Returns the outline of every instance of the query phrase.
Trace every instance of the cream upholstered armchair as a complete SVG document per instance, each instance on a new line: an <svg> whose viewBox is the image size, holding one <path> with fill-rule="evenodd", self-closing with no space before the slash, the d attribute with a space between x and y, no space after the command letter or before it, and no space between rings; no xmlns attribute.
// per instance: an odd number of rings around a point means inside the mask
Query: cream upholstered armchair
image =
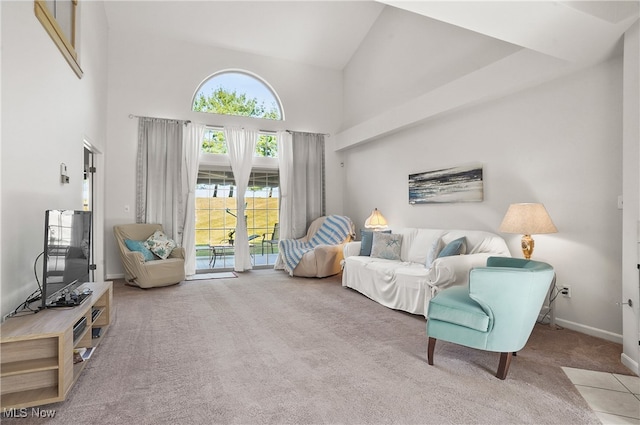
<svg viewBox="0 0 640 425"><path fill-rule="evenodd" d="M183 247L174 247L166 259L162 259L144 247L143 243L151 236L163 230L161 224L125 224L114 226L114 234L119 248L127 282L143 288L148 288L173 285L185 280L185 252Z"/></svg>
<svg viewBox="0 0 640 425"><path fill-rule="evenodd" d="M330 215L317 218L310 224L307 234L303 238L282 240L279 241L279 254L274 268L286 270L291 276L308 277L325 277L341 273L341 262L344 257L343 250L344 244L352 240L355 234L354 225L350 218L344 216Z"/></svg>

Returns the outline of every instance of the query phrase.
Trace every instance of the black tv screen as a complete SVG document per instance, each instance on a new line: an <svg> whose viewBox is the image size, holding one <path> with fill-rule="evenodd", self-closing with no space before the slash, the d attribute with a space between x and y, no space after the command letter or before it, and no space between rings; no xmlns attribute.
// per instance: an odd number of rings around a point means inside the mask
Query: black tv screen
<svg viewBox="0 0 640 425"><path fill-rule="evenodd" d="M91 221L92 215L90 211L70 210L46 210L45 215L44 248L42 299L43 308L56 305L58 301L65 298L69 300L73 290L82 284L90 281L91 233Z"/></svg>

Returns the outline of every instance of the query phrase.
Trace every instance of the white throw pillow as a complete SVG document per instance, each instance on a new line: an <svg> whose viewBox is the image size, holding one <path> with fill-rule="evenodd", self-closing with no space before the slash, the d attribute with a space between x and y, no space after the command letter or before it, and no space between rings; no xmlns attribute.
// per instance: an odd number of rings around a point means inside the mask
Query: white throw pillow
<svg viewBox="0 0 640 425"><path fill-rule="evenodd" d="M415 263L426 264L428 254L432 248L434 242L443 235L443 231L438 229L415 229L411 232L412 236L408 240L403 232L395 232L398 233L403 233L403 251L406 251L406 257L402 256L403 260Z"/></svg>
<svg viewBox="0 0 640 425"><path fill-rule="evenodd" d="M429 251L428 250L425 266L427 269L431 268L432 263L436 259L443 248L445 244L442 238L437 238L432 244Z"/></svg>

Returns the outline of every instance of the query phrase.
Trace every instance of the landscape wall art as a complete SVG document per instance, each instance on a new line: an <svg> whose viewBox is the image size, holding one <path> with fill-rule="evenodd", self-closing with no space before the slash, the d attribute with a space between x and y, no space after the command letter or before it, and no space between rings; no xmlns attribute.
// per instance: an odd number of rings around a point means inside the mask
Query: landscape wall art
<svg viewBox="0 0 640 425"><path fill-rule="evenodd" d="M473 202L479 202L483 201L483 169L481 164L472 164L465 166L461 166L413 174L409 174L409 204L436 203Z"/></svg>

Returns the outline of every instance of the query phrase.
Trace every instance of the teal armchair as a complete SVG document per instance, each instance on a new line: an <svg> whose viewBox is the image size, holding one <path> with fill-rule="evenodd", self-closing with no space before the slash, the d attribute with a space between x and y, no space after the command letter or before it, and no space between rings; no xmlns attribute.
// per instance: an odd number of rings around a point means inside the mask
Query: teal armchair
<svg viewBox="0 0 640 425"><path fill-rule="evenodd" d="M470 270L469 285L452 287L443 290L430 300L428 309L426 331L428 338L427 356L429 365L433 365L433 358L436 340L443 340L473 348L501 353L499 365L496 375L500 380L506 378L513 354L524 347L532 331L551 284L555 279L554 269L547 263L530 260L506 257L489 257L486 266Z"/></svg>

